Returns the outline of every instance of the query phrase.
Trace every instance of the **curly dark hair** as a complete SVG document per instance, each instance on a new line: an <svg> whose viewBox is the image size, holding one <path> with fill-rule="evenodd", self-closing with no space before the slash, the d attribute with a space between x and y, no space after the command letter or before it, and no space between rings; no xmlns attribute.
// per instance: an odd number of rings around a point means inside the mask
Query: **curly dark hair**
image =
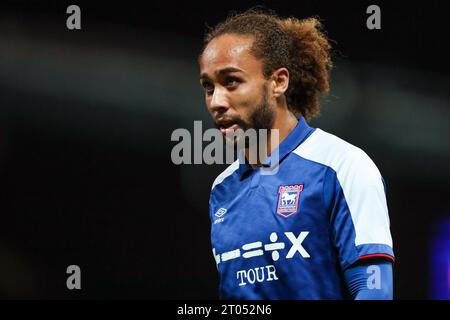
<svg viewBox="0 0 450 320"><path fill-rule="evenodd" d="M251 50L252 54L257 58L263 60L263 73L267 80L276 69L283 67L288 69L290 77L289 86L285 94L289 109L296 115L302 114L307 120L320 115L319 96L329 93L329 74L332 68L331 53L331 47L330 42L322 30L322 26L319 20L315 18L309 18L301 20L294 18L282 18L271 12L265 12L260 9L253 8L243 13L233 15L207 32L204 39L203 51L211 40L224 34L252 35L255 40Z"/></svg>

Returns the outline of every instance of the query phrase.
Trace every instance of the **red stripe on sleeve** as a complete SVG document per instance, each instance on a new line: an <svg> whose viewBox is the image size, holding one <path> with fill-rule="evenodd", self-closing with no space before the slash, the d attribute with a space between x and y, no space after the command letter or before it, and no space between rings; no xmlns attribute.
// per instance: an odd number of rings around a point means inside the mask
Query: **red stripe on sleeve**
<svg viewBox="0 0 450 320"><path fill-rule="evenodd" d="M364 255L359 257L360 260L372 258L387 258L393 262L393 263L395 262L395 258L392 256L388 254L367 254L369 255Z"/></svg>

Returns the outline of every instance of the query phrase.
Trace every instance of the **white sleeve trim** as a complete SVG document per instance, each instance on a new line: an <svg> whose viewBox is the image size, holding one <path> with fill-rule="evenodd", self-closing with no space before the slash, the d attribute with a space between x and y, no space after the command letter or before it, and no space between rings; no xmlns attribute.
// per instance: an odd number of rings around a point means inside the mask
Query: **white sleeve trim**
<svg viewBox="0 0 450 320"><path fill-rule="evenodd" d="M346 201L350 211L356 234L355 245L368 244L385 244L392 247L392 240L389 228L390 224L384 187L380 172L374 163L364 151L339 138L320 129L316 129L300 146L296 148L293 152L303 158L322 164L331 168L335 171Z"/></svg>

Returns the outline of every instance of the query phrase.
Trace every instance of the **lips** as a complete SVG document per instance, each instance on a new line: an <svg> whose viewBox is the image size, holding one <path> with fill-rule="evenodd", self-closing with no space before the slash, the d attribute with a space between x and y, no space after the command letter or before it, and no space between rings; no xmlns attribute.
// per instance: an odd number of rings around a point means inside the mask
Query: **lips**
<svg viewBox="0 0 450 320"><path fill-rule="evenodd" d="M238 127L238 125L237 124L233 124L228 127L220 127L220 130L222 134L226 135L228 133L234 132Z"/></svg>
<svg viewBox="0 0 450 320"><path fill-rule="evenodd" d="M216 123L222 134L224 134L224 135L228 133L233 132L238 128L238 124L235 121L226 119L219 119L221 120L217 120Z"/></svg>

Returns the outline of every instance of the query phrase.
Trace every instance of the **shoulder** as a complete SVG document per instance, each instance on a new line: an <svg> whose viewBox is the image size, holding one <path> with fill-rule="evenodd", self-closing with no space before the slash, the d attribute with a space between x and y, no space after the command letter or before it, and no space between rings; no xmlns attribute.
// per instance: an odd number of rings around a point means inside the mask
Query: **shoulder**
<svg viewBox="0 0 450 320"><path fill-rule="evenodd" d="M212 185L211 190L212 191L216 186L220 184L227 178L233 174L239 167L239 160L236 160L230 165L221 173L217 176Z"/></svg>
<svg viewBox="0 0 450 320"><path fill-rule="evenodd" d="M373 161L361 148L357 147L346 141L334 135L317 128L306 140L292 152L303 158L323 165L333 169L341 180L355 174L363 175L376 179L381 178L381 174Z"/></svg>

